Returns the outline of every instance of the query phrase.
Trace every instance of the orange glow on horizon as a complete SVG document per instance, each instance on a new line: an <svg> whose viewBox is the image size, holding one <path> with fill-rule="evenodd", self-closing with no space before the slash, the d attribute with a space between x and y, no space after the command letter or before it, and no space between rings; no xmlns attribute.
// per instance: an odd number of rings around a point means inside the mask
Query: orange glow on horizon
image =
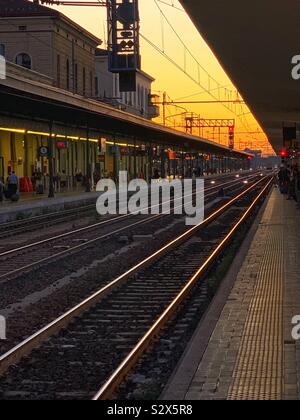
<svg viewBox="0 0 300 420"><path fill-rule="evenodd" d="M197 79L195 63L186 52L177 37L163 20L153 0L140 0L141 32L142 36L141 41L142 67L144 71L152 75L155 79L153 86L153 93L160 95L160 101L162 101L163 92L167 92L168 97L175 101L208 101L213 99L209 94L166 59L147 42L143 37L150 39L152 43L160 48L180 66L185 68L186 72ZM182 123L182 116L176 114L184 113L184 107L189 112L193 112L206 119L217 118L236 119L235 148L242 150L246 148L262 150L264 154L274 154L273 150L267 139L266 135L246 105L239 105L237 109L239 115L243 115L247 124L242 124L236 116L219 103L210 104L194 104L180 105L181 108L173 106L166 106L167 125L183 130L179 127ZM235 92L235 88L214 55L200 35L185 12L177 9L182 8L179 2L175 0L172 7L162 4L160 6L184 42L203 67L219 82L223 89ZM106 12L104 8L58 6L54 7L103 40L104 47L106 44ZM228 145L228 129L222 129L221 135L212 129L207 129L200 134L206 138ZM210 81L204 80L204 84L210 87L211 92L216 91L216 87L210 85ZM157 121L162 123L162 115ZM177 117L173 118L174 113Z"/></svg>

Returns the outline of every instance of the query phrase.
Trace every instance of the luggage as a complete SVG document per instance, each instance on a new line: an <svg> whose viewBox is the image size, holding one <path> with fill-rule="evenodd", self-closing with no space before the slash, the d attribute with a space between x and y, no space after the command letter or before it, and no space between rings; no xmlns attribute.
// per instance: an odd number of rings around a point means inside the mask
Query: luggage
<svg viewBox="0 0 300 420"><path fill-rule="evenodd" d="M44 188L42 184L41 184L37 186L36 189L36 193L40 195L44 194Z"/></svg>
<svg viewBox="0 0 300 420"><path fill-rule="evenodd" d="M7 191L4 191L4 194L5 198L9 200L9 198L12 202L16 202L19 201L20 197L21 196L17 193L13 192L9 190L5 190Z"/></svg>
<svg viewBox="0 0 300 420"><path fill-rule="evenodd" d="M6 199L10 199L12 194L7 190L5 190L4 193L4 195Z"/></svg>
<svg viewBox="0 0 300 420"><path fill-rule="evenodd" d="M281 182L279 186L279 187L281 194L286 194L284 195L288 194L288 184L283 182Z"/></svg>
<svg viewBox="0 0 300 420"><path fill-rule="evenodd" d="M17 194L13 194L10 198L12 202L16 202L19 201L20 196L18 195L20 194L15 193Z"/></svg>

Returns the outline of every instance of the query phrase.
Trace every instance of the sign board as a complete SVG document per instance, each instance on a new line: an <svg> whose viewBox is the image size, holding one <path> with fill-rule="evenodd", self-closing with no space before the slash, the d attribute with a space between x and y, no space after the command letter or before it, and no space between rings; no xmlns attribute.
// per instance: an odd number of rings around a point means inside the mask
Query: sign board
<svg viewBox="0 0 300 420"><path fill-rule="evenodd" d="M118 150L117 146L109 146L109 154L112 155L117 155L118 151Z"/></svg>
<svg viewBox="0 0 300 420"><path fill-rule="evenodd" d="M49 155L49 148L45 146L41 146L43 147L39 147L38 151L38 155L41 157L48 157Z"/></svg>
<svg viewBox="0 0 300 420"><path fill-rule="evenodd" d="M68 141L57 141L56 144L57 149L67 149L68 147Z"/></svg>
<svg viewBox="0 0 300 420"><path fill-rule="evenodd" d="M103 163L105 162L105 155L104 154L102 155L98 155L98 162Z"/></svg>
<svg viewBox="0 0 300 420"><path fill-rule="evenodd" d="M130 152L128 147L122 147L121 146L120 151L121 156L129 156Z"/></svg>

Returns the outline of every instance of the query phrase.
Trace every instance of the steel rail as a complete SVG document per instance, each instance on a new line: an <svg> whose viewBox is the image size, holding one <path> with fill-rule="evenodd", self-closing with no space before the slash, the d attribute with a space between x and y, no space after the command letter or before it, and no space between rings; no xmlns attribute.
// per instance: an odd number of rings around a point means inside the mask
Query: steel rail
<svg viewBox="0 0 300 420"><path fill-rule="evenodd" d="M93 400L106 400L112 398L120 385L128 375L141 357L151 344L153 338L157 336L178 309L180 305L191 291L194 286L201 276L204 274L230 241L238 229L249 216L261 198L268 190L273 180L270 180L267 184L254 200L239 220L223 240L219 244L197 271L190 279L177 296L143 337L110 377L106 383L102 386L98 393L94 396Z"/></svg>
<svg viewBox="0 0 300 420"><path fill-rule="evenodd" d="M49 218L62 215L62 216L66 216L75 213L84 212L89 210L95 208L95 204L88 204L72 208L66 210L50 212L45 214L29 217L25 219L12 221L0 223L0 232L5 231L11 227L16 229L22 227L22 225L26 225L32 222L38 222L43 220ZM213 181L213 180L217 181L221 179L221 175L220 177L206 177L204 181ZM233 173L222 176L223 179L233 177L238 174ZM246 173L242 173L238 175L243 175L243 179L247 177ZM86 202L92 201L94 198L86 198ZM248 172L248 177L250 174Z"/></svg>
<svg viewBox="0 0 300 420"><path fill-rule="evenodd" d="M5 222L0 224L0 233L9 233L10 230L19 232L23 229L25 230L32 223L37 223L38 226L44 222L55 222L57 217L61 219L69 217L73 215L75 216L80 213L84 213L89 211L95 209L95 204L87 204L89 205L81 206L75 208L53 212L35 216L9 222Z"/></svg>
<svg viewBox="0 0 300 420"><path fill-rule="evenodd" d="M83 248L85 248L98 241L104 239L108 238L114 235L125 231L133 227L141 225L146 224L152 221L167 216L164 214L161 214L152 216L144 220L138 221L115 230L107 233L95 238L88 240L83 243L73 246L72 247L45 257L41 259L12 270L0 275L0 284L6 281L8 276L12 276L23 271L25 271L57 258L70 254ZM241 179L231 181L231 186L239 184ZM214 193L210 193L206 197L216 194ZM13 251L17 252L19 249L9 251L10 253ZM207 191L218 187L212 187ZM179 206L175 207L174 209L181 207ZM127 217L132 215L124 215ZM120 216L121 220L124 216ZM119 219L118 217L112 220ZM47 242L50 240L46 240L46 244ZM0 258L2 255L0 253ZM186 197L192 194L185 196Z"/></svg>
<svg viewBox="0 0 300 420"><path fill-rule="evenodd" d="M35 348L41 345L44 341L64 328L73 320L99 302L114 290L123 284L128 278L136 273L143 268L154 262L166 253L171 251L192 236L195 231L204 227L216 219L226 210L227 210L242 198L259 186L262 182L266 181L269 177L264 177L251 186L214 212L202 222L194 226L150 255L106 285L74 307L32 335L4 354L0 356L0 375L2 375L10 366L19 362L23 357L27 355ZM271 180L268 185L272 182Z"/></svg>
<svg viewBox="0 0 300 420"><path fill-rule="evenodd" d="M17 252L22 251L48 243L57 240L79 233L87 231L92 229L96 227L99 227L106 224L115 222L131 216L136 215L134 214L127 214L119 216L106 220L84 227L77 229L58 235L39 241L35 242L16 248L0 253L0 258L6 256L15 254ZM209 191L215 189L221 188L226 185L232 184L247 179L258 176L259 175L253 175L250 177L246 177L232 180L222 184L217 185L213 187L207 188L206 191ZM151 209L158 206L150 206L146 209ZM190 194L183 197L184 198L190 196ZM170 201L160 203L164 204ZM138 215L140 211L139 210L136 214Z"/></svg>

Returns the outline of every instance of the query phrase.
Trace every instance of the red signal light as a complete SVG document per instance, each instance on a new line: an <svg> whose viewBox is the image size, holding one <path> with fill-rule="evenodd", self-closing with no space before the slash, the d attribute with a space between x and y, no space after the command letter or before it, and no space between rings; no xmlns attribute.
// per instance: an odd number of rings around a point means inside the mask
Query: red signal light
<svg viewBox="0 0 300 420"><path fill-rule="evenodd" d="M283 148L282 149L280 153L280 155L282 158L286 158L289 157L289 153L285 147Z"/></svg>

